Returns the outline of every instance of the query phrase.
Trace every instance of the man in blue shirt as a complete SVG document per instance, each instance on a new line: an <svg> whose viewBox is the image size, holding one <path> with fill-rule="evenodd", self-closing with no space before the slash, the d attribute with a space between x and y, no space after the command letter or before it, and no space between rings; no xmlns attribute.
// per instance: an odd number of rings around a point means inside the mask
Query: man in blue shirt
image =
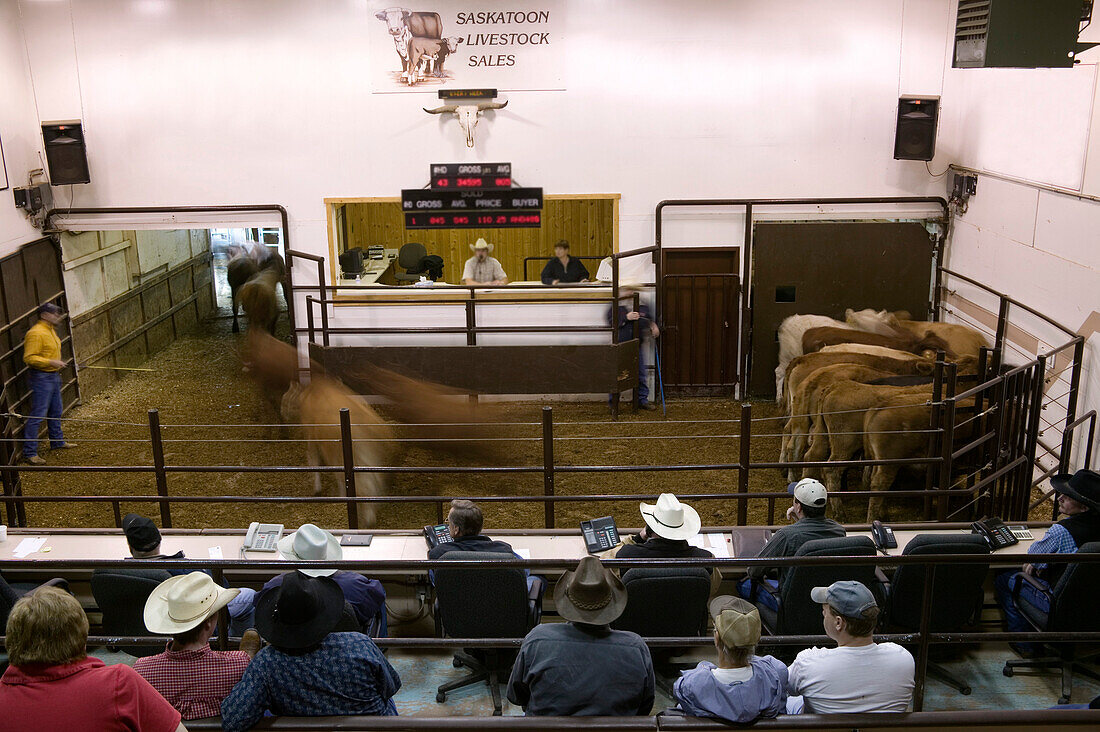
<svg viewBox="0 0 1100 732"><path fill-rule="evenodd" d="M1075 554L1079 547L1090 542L1100 541L1100 474L1091 470L1080 470L1072 475L1056 475L1050 479L1055 490L1059 513L1065 517L1050 527L1044 536L1029 547L1028 554ZM1049 599L1016 572L1006 571L995 576L995 595L1004 615L1006 630L1010 632L1027 632L1034 629L1020 613L1013 601L1013 592L1018 588L1020 598L1041 611L1049 611ZM1048 565L1043 563L1025 564L1022 573L1028 575L1047 588L1054 586L1064 570L1066 564ZM1031 655L1039 649L1034 643L1012 643L1011 648L1022 655Z"/></svg>
<svg viewBox="0 0 1100 732"><path fill-rule="evenodd" d="M277 590L268 593L258 602L256 624L259 633L270 643L254 657L241 680L221 705L223 730L237 732L249 729L268 712L278 716L328 716L351 715L396 716L397 712L392 698L401 686L400 677L371 639L362 633L334 633L342 617L344 601L340 587L330 577L310 577L299 572L288 574Z"/></svg>

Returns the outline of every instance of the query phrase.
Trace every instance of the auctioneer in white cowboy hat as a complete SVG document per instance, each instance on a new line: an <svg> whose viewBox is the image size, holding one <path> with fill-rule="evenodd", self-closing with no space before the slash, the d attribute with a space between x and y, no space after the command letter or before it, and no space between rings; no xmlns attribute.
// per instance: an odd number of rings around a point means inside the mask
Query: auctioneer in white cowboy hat
<svg viewBox="0 0 1100 732"><path fill-rule="evenodd" d="M283 558L291 561L306 560L339 560L343 558L342 548L334 535L308 522L291 534L278 541L278 549ZM304 568L299 570L305 575L313 577L329 576L336 573L337 569L320 569Z"/></svg>
<svg viewBox="0 0 1100 732"><path fill-rule="evenodd" d="M475 243L469 245L471 251L475 252L479 249L485 249L491 254L493 250L495 245L489 243L483 238L479 238Z"/></svg>
<svg viewBox="0 0 1100 732"><path fill-rule="evenodd" d="M226 605L240 593L240 588L223 588L217 585L210 576L202 572L192 572L188 574L175 576L164 581L153 590L146 602L143 615L146 627L151 633L173 635L185 632L198 626Z"/></svg>
<svg viewBox="0 0 1100 732"><path fill-rule="evenodd" d="M654 534L670 540L689 540L700 532L701 520L696 510L690 506L683 504L672 493L662 493L654 505L644 503L640 503L640 511L647 526Z"/></svg>

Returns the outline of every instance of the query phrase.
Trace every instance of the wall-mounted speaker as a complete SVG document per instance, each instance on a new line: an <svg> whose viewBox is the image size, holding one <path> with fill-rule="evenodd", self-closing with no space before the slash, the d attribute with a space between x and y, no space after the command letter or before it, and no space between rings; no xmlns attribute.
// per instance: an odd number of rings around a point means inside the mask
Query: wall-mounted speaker
<svg viewBox="0 0 1100 732"><path fill-rule="evenodd" d="M42 131L49 171L50 184L55 186L90 183L90 177L86 154L85 141L80 120L42 123Z"/></svg>
<svg viewBox="0 0 1100 732"><path fill-rule="evenodd" d="M934 155L938 115L939 97L934 97L899 97L894 154L894 159L931 161Z"/></svg>

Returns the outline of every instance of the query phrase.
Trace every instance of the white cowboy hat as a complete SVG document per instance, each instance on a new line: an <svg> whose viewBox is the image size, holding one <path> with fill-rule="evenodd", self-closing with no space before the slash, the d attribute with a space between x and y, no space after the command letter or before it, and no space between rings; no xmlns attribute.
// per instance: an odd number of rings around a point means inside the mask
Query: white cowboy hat
<svg viewBox="0 0 1100 732"><path fill-rule="evenodd" d="M173 635L193 629L224 607L241 592L238 588L229 589L218 586L209 575L200 571L169 578L156 587L147 599L143 614L146 627L151 633Z"/></svg>
<svg viewBox="0 0 1100 732"><path fill-rule="evenodd" d="M278 550L283 558L291 561L332 560L342 560L342 549L337 539L331 533L307 522L296 531L278 541ZM336 573L336 569L307 569L298 570L307 576L316 577L330 576Z"/></svg>
<svg viewBox="0 0 1100 732"><path fill-rule="evenodd" d="M490 254L494 250L494 245L489 243L483 238L479 238L475 243L469 245L471 251L475 252L479 249L486 248Z"/></svg>
<svg viewBox="0 0 1100 732"><path fill-rule="evenodd" d="M680 503L672 493L662 493L654 505L644 503L640 503L640 511L647 526L652 532L664 538L672 540L687 540L698 534L701 526L701 520L696 510L688 505Z"/></svg>

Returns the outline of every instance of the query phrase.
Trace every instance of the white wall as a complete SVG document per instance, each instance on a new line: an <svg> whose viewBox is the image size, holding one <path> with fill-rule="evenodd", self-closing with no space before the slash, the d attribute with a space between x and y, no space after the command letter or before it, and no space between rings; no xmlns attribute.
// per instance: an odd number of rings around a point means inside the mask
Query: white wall
<svg viewBox="0 0 1100 732"><path fill-rule="evenodd" d="M434 94L373 95L366 86L367 26L378 23L363 0L145 0L76 0L63 4L22 0L23 24L42 115L84 118L93 184L77 187L77 206L280 202L289 208L293 246L327 255L323 196L396 195L401 188L422 186L430 161L512 160L517 180L553 192L622 192L622 247L650 245L656 201L671 197L882 195L921 193L933 185L922 164L891 160L897 94L939 92L947 0L817 0L716 2L712 0L571 0L568 4L566 92L509 92L510 106L480 124L476 149L465 149L455 122L427 116L420 108L434 103Z"/></svg>
<svg viewBox="0 0 1100 732"><path fill-rule="evenodd" d="M21 245L37 239L41 236L28 221L21 210L14 207L12 188L27 184L28 171L42 167L37 154L40 144L22 34L18 8L15 0L0 0L0 135L6 167L9 189L0 193L0 257L9 254Z"/></svg>
<svg viewBox="0 0 1100 732"><path fill-rule="evenodd" d="M1097 65L1100 49L1085 52L1073 69L952 69L947 48L942 105L944 114L934 168L937 172L954 163L990 173L979 176L976 196L971 199L968 210L956 218L947 261L951 268L970 275L1087 336L1082 393L1078 413L1100 408L1100 337L1091 328L1100 326L1100 256L1095 232L1100 231L1100 203L1086 198L1100 194L1100 132L1097 128ZM1020 321L1049 347L1058 335L1019 312ZM1047 395L1054 398L1068 389L1060 379L1050 384ZM1079 39L1083 41L1100 42L1100 30L1092 26ZM1047 429L1046 441L1058 444L1060 429ZM1060 409L1052 406L1043 417L1056 422Z"/></svg>

